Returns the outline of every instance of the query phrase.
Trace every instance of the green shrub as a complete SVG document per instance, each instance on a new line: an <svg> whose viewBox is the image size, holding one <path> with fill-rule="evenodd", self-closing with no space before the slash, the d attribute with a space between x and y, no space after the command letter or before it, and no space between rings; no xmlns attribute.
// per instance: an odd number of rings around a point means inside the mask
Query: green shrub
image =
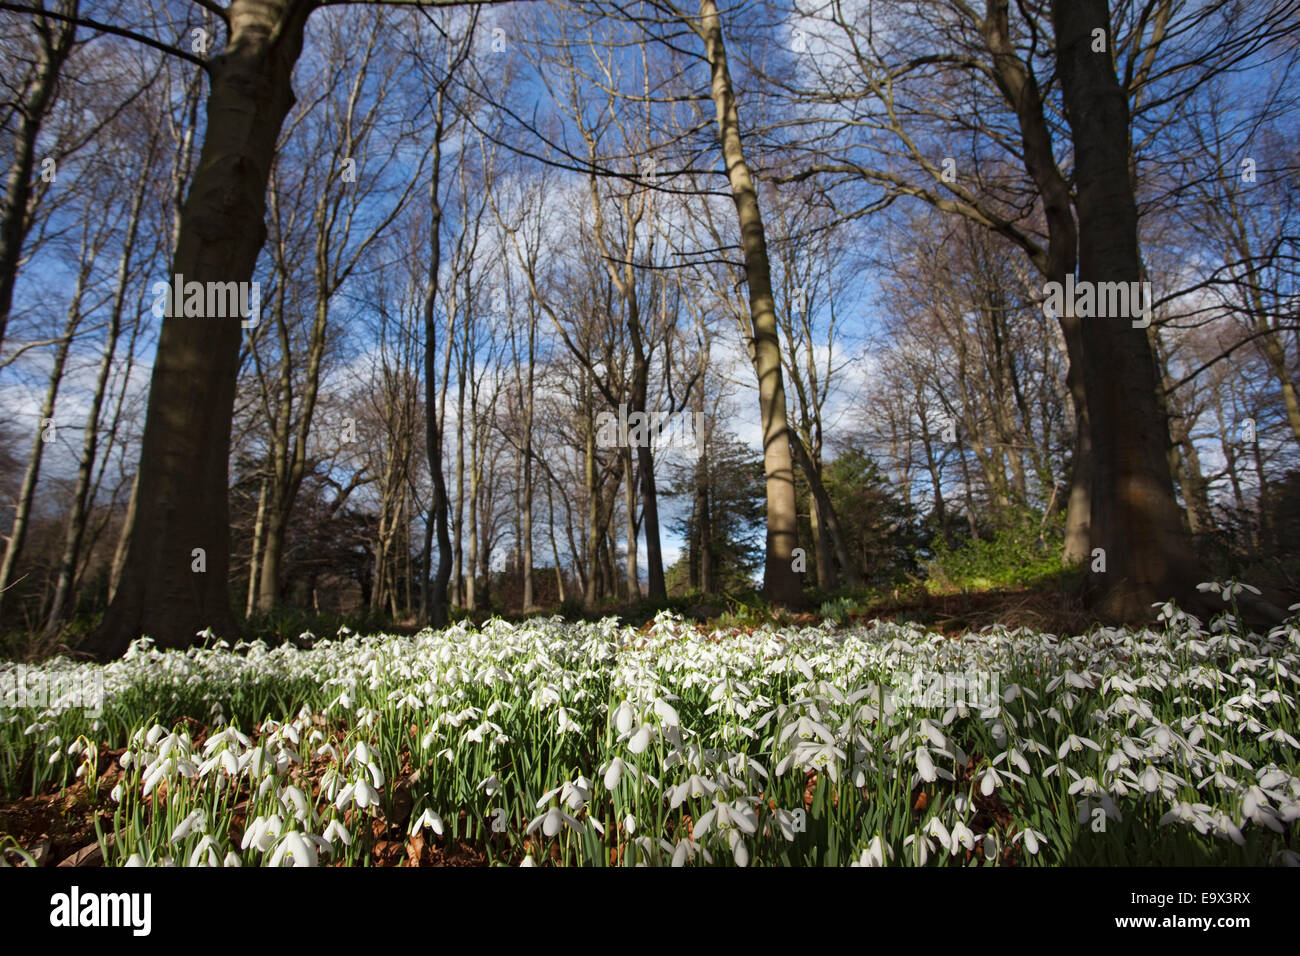
<svg viewBox="0 0 1300 956"><path fill-rule="evenodd" d="M1032 586L1060 573L1064 567L1060 557L1063 544L1063 523L1060 519L1049 522L1040 539L1037 525L1028 523L998 530L992 536L964 542L951 548L941 541L935 543L935 556L929 564L929 575L937 585L968 590Z"/></svg>

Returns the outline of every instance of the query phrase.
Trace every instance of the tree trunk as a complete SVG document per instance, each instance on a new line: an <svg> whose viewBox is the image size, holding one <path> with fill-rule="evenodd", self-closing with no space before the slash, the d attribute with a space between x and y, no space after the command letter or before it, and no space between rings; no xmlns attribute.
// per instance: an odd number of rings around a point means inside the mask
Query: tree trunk
<svg viewBox="0 0 1300 956"><path fill-rule="evenodd" d="M1042 93L1030 68L1019 57L1012 42L1008 19L1008 0L992 0L980 28L990 50L999 87L1016 112L1022 139L1025 168L1033 179L1042 199L1048 230L1047 260L1036 263L1049 281L1064 282L1066 274L1074 274L1077 263L1077 231L1069 188L1055 159L1051 134L1045 118ZM1065 315L1057 317L1067 351L1067 385L1075 411L1074 443L1062 560L1071 564L1083 561L1089 553L1092 468L1092 438L1083 370L1084 362L1081 319Z"/></svg>
<svg viewBox="0 0 1300 956"><path fill-rule="evenodd" d="M149 178L141 176L133 194L122 249L118 264L117 279L110 308L109 324L90 408L87 415L76 485L73 495L52 603L44 629L46 636L55 634L67 612L74 585L92 499L91 478L99 448L100 419L121 331L127 288L132 276L131 265ZM157 142L156 137L151 143L146 165L152 157Z"/></svg>
<svg viewBox="0 0 1300 956"><path fill-rule="evenodd" d="M822 530L816 497L810 489L808 496L809 518L811 536L817 563L817 586L824 591L833 590L836 586L834 575L834 566L830 553L829 540Z"/></svg>
<svg viewBox="0 0 1300 956"><path fill-rule="evenodd" d="M453 603L459 607L467 606L464 569L465 557L463 543L464 532L465 446L464 414L465 401L466 349L462 348L458 363L457 434L456 484L457 494L456 510L453 521L455 564L453 579ZM467 331L465 342L469 341Z"/></svg>
<svg viewBox="0 0 1300 956"><path fill-rule="evenodd" d="M699 518L699 536L700 546L699 567L700 587L702 594L715 594L718 589L714 574L713 549L713 537L710 488L706 485L703 490Z"/></svg>
<svg viewBox="0 0 1300 956"><path fill-rule="evenodd" d="M840 524L832 502L821 479L820 468L810 455L797 434L791 433L791 442L803 472L807 478L816 509L820 516L824 534L834 549L836 558L843 572L845 582L851 587L860 587L861 579L856 565L849 556ZM831 581L836 580L832 574Z"/></svg>
<svg viewBox="0 0 1300 956"><path fill-rule="evenodd" d="M688 584L689 590L696 591L700 589L700 556L702 544L700 523L707 492L707 475L704 470L706 458L702 455L696 460L693 471L693 490L690 521L688 527L688 534L686 539Z"/></svg>
<svg viewBox="0 0 1300 956"><path fill-rule="evenodd" d="M738 217L749 296L753 364L758 380L767 498L764 594L773 604L797 607L804 603L801 580L793 568L794 550L797 545L797 509L782 367L766 241L755 185L744 155L735 100L717 7L713 0L701 0L700 28L712 74L711 95L716 108L719 139Z"/></svg>
<svg viewBox="0 0 1300 956"><path fill-rule="evenodd" d="M633 600L640 595L638 565L638 537L636 519L636 505L635 470L631 448L626 445L621 449L624 464L625 486L626 534L627 538L626 561L626 587L628 599Z"/></svg>
<svg viewBox="0 0 1300 956"><path fill-rule="evenodd" d="M25 241L31 226L30 208L31 185L36 162L36 148L42 125L51 106L62 68L71 50L77 28L73 22L51 20L38 16L36 20L41 49L34 77L21 95L16 112L16 124L12 146L14 157L5 180L4 193L0 200L0 348L3 344ZM74 0L64 12L73 17L77 16L79 3Z"/></svg>
<svg viewBox="0 0 1300 956"><path fill-rule="evenodd" d="M1214 522L1209 497L1209 484L1203 472L1186 410L1181 403L1176 392L1169 391L1170 380L1167 357L1157 338L1153 338L1154 354L1159 367L1163 400L1168 410L1172 443L1169 449L1170 466L1184 500L1188 529L1194 537L1214 531Z"/></svg>
<svg viewBox="0 0 1300 956"><path fill-rule="evenodd" d="M1091 547L1104 549L1107 570L1093 588L1094 607L1117 619L1138 623L1150 620L1152 602L1192 596L1200 574L1183 535L1167 457L1168 427L1156 395L1158 378L1146 332L1126 317L1082 321L1084 379L1092 436ZM1110 52L1109 12L1107 0L1052 0L1058 68L1074 146L1076 167L1080 282L1138 282L1141 278L1136 205L1129 174L1130 134L1127 98L1115 75ZM1107 53L1092 52L1093 32L1097 27L1107 30Z"/></svg>
<svg viewBox="0 0 1300 956"><path fill-rule="evenodd" d="M546 485L547 489L548 517L548 527L557 584L557 604L563 604L566 598L564 580L560 560L555 532L555 515L551 483L548 481Z"/></svg>
<svg viewBox="0 0 1300 956"><path fill-rule="evenodd" d="M278 496L273 486L268 497L262 536L262 554L258 570L258 586L255 610L262 613L270 613L279 602L279 581L285 535L287 529L283 503L277 500Z"/></svg>
<svg viewBox="0 0 1300 956"><path fill-rule="evenodd" d="M599 561L599 532L598 513L599 494L597 475L595 436L590 385L584 389L585 404L584 413L585 437L585 480L588 502L588 570L584 591L584 603L589 608L595 607L598 597Z"/></svg>
<svg viewBox="0 0 1300 956"><path fill-rule="evenodd" d="M648 582L648 597L652 600L664 601L667 596L660 537L657 490L655 485L653 451L648 445L637 445L638 470L640 475L642 520L646 542L646 559ZM639 582L636 586L636 593L639 594Z"/></svg>
<svg viewBox="0 0 1300 956"><path fill-rule="evenodd" d="M190 318L173 316L163 319L154 365L139 471L137 506L120 584L91 645L101 660L119 656L135 638L145 633L163 647L188 647L199 630L210 627L227 638L237 634L229 590L228 458L233 405L242 332L241 318ZM249 282L265 238L266 189L280 128L295 100L290 80L314 0L233 0L229 7L230 39L224 52L209 62L211 85L204 142L183 217L171 274L202 282ZM206 563L199 571L198 549Z"/></svg>
<svg viewBox="0 0 1300 956"><path fill-rule="evenodd" d="M433 160L430 191L431 221L430 260L424 311L425 432L427 460L432 484L432 501L426 521L432 523L436 531L439 554L437 569L430 583L430 534L425 535L425 565L421 605L429 611L428 623L439 628L446 625L448 617L447 588L451 575L452 561L447 494L442 461L442 431L438 414L437 363L437 337L435 308L441 258L441 233L442 209L439 197L441 162L441 140L444 134L443 91L439 88L437 96L437 117L433 147Z"/></svg>
<svg viewBox="0 0 1300 956"><path fill-rule="evenodd" d="M250 557L249 584L245 612L245 618L251 617L256 608L259 580L259 557L263 547L266 507L269 481L264 476L260 487L258 509L255 521L253 538Z"/></svg>
<svg viewBox="0 0 1300 956"><path fill-rule="evenodd" d="M140 477L138 469L132 479L131 493L111 565L107 597L111 605L119 588L125 567L126 557L130 549L131 531L135 523L135 518L138 508L138 500Z"/></svg>
<svg viewBox="0 0 1300 956"><path fill-rule="evenodd" d="M536 324L531 312L529 316L527 385L523 399L523 446L521 450L523 475L522 508L523 608L525 612L533 610L535 606L533 563L533 453L532 434L534 409L535 343Z"/></svg>
<svg viewBox="0 0 1300 956"><path fill-rule="evenodd" d="M467 532L468 544L466 586L466 608L472 611L479 609L480 597L477 580L479 557L479 493L481 477L481 464L479 458L477 403L475 397L471 394L470 411L470 457L468 499L468 527Z"/></svg>
<svg viewBox="0 0 1300 956"><path fill-rule="evenodd" d="M57 425L52 418L73 338L82 318L82 302L94 253L83 244L81 254L83 264L79 272L63 333L57 347L32 444L31 452L16 502L13 521L0 565L0 607L4 606L5 590L10 586L15 567L24 546L45 448L57 433Z"/></svg>

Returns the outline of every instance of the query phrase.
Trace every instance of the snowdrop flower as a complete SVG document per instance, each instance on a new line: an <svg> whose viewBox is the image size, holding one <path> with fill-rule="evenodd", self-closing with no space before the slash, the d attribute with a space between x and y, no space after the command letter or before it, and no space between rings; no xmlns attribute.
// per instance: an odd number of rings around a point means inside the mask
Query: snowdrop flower
<svg viewBox="0 0 1300 956"><path fill-rule="evenodd" d="M195 828L201 833L205 831L206 819L203 809L196 809L186 816L174 830L168 844L173 845L184 840Z"/></svg>
<svg viewBox="0 0 1300 956"><path fill-rule="evenodd" d="M1204 835L1209 834L1216 826L1216 822L1209 806L1204 804L1191 804L1181 801L1160 819L1159 824L1164 825L1174 822L1184 822L1189 824L1200 833Z"/></svg>
<svg viewBox="0 0 1300 956"><path fill-rule="evenodd" d="M735 828L750 836L757 832L757 818L753 807L743 800L728 803L719 799L715 799L713 808L703 814L693 823L692 838L697 840L708 833L715 820L719 829Z"/></svg>
<svg viewBox="0 0 1300 956"><path fill-rule="evenodd" d="M666 726L677 726L681 723L677 712L667 701L657 698L653 704L653 709L656 714Z"/></svg>
<svg viewBox="0 0 1300 956"><path fill-rule="evenodd" d="M188 866L193 868L201 866L218 867L220 863L218 852L219 845L213 837L204 835L188 859Z"/></svg>
<svg viewBox="0 0 1300 956"><path fill-rule="evenodd" d="M730 830L727 833L733 856L733 860L737 866L742 868L747 867L749 860L749 852L739 832L735 830Z"/></svg>
<svg viewBox="0 0 1300 956"><path fill-rule="evenodd" d="M692 773L687 780L673 789L669 796L671 808L676 809L687 797L698 799L711 795L719 789L715 783L708 779Z"/></svg>
<svg viewBox="0 0 1300 956"><path fill-rule="evenodd" d="M612 791L617 787L620 780L625 769L632 769L634 773L636 768L631 768L619 757L615 757L608 765L604 772L603 783L606 790Z"/></svg>
<svg viewBox="0 0 1300 956"><path fill-rule="evenodd" d="M1027 828L1014 834L1011 841L1013 845L1019 842L1023 838L1026 848L1031 855L1037 855L1040 848L1040 843L1047 841L1047 837L1042 833L1031 828Z"/></svg>
<svg viewBox="0 0 1300 956"><path fill-rule="evenodd" d="M1130 766L1130 758L1124 751L1120 750L1113 753L1106 759L1106 769L1108 773L1117 773Z"/></svg>
<svg viewBox="0 0 1300 956"><path fill-rule="evenodd" d="M351 796L359 808L364 809L379 803L379 795L364 778L355 782L350 789L352 790Z"/></svg>
<svg viewBox="0 0 1300 956"><path fill-rule="evenodd" d="M998 854L998 849L997 840L991 832L986 832L982 839L982 856L984 860L993 860L997 858Z"/></svg>
<svg viewBox="0 0 1300 956"><path fill-rule="evenodd" d="M793 722L783 727L777 739L777 743L784 743L793 735L797 735L799 739L804 741L819 739L827 743L833 743L835 739L829 728L805 715L801 715Z"/></svg>
<svg viewBox="0 0 1300 956"><path fill-rule="evenodd" d="M331 843L340 841L346 846L351 846L351 838L349 832L339 819L333 817L322 835L323 839Z"/></svg>
<svg viewBox="0 0 1300 956"><path fill-rule="evenodd" d="M293 867L315 867L319 863L316 849L311 840L304 834L292 830L280 840L269 862L270 867L278 867L284 865L291 859Z"/></svg>
<svg viewBox="0 0 1300 956"><path fill-rule="evenodd" d="M969 851L974 849L976 838L975 834L961 821L957 821L951 832L952 843L950 851L954 856L959 846Z"/></svg>
<svg viewBox="0 0 1300 956"><path fill-rule="evenodd" d="M686 838L679 839L673 852L671 863L671 867L680 867L693 860L697 853L702 856L708 864L712 864L713 860L708 850L693 840Z"/></svg>
<svg viewBox="0 0 1300 956"><path fill-rule="evenodd" d="M157 786L161 782L176 772L176 762L173 758L166 760L159 760L151 765L145 776L142 795L147 797Z"/></svg>
<svg viewBox="0 0 1300 956"><path fill-rule="evenodd" d="M935 849L933 840L923 835L919 840L916 834L911 834L904 839L904 847L911 846L913 850L912 854L913 862L918 867L925 866L929 859L929 855Z"/></svg>
<svg viewBox="0 0 1300 956"><path fill-rule="evenodd" d="M631 729L635 719L635 715L631 705L626 701L622 701L615 710L614 719L616 729L620 735L627 734Z"/></svg>
<svg viewBox="0 0 1300 956"><path fill-rule="evenodd" d="M914 757L918 772L922 780L926 782L934 782L937 778L937 772L931 756L925 747L918 747L915 753Z"/></svg>
<svg viewBox="0 0 1300 956"><path fill-rule="evenodd" d="M980 776L980 792L986 797L991 795L1004 782L1004 778L1023 784L1024 779L1004 769L1001 773L993 766L989 766Z"/></svg>
<svg viewBox="0 0 1300 956"><path fill-rule="evenodd" d="M777 823L782 835L787 841L792 842L796 839L795 823L800 821L795 812L779 808L773 812L773 818Z"/></svg>
<svg viewBox="0 0 1300 956"><path fill-rule="evenodd" d="M252 847L262 852L266 852L274 843L281 831L282 821L278 815L273 814L268 817L259 816L246 828L241 841L241 849L246 850Z"/></svg>
<svg viewBox="0 0 1300 956"><path fill-rule="evenodd" d="M858 860L850 863L850 867L882 867L886 865L886 857L891 860L895 857L893 848L883 843L880 835L876 835L862 851Z"/></svg>
<svg viewBox="0 0 1300 956"><path fill-rule="evenodd" d="M580 776L573 781L565 783L561 790L561 800L567 804L571 810L577 810L591 798L592 782L584 776Z"/></svg>
<svg viewBox="0 0 1300 956"><path fill-rule="evenodd" d="M1003 758L1007 759L1024 773L1028 774L1032 771L1027 761L1021 752L1014 747L994 758L992 762L994 766L1000 763Z"/></svg>
<svg viewBox="0 0 1300 956"><path fill-rule="evenodd" d="M1240 829L1226 813L1220 813L1215 817L1214 828L1216 835L1226 836L1239 846L1245 846L1245 838Z"/></svg>
<svg viewBox="0 0 1300 956"><path fill-rule="evenodd" d="M558 794L562 803L566 803L571 810L576 810L580 807L590 798L591 782L583 776L579 776L574 782L564 782L561 786L544 793L536 804L537 808L541 808Z"/></svg>
<svg viewBox="0 0 1300 956"><path fill-rule="evenodd" d="M315 751L318 756L326 756L337 763L342 759L338 750L332 743L326 742ZM426 743L423 745L426 749L430 745Z"/></svg>
<svg viewBox="0 0 1300 956"><path fill-rule="evenodd" d="M1280 787L1293 779L1290 775L1274 765L1259 769L1257 775L1260 787L1267 791Z"/></svg>
<svg viewBox="0 0 1300 956"><path fill-rule="evenodd" d="M467 741L474 743L482 743L485 737L490 731L499 736L503 733L499 725L488 721L484 721L472 729L467 731L464 736ZM560 729L563 733L567 728L562 725ZM571 729L579 729L576 724L573 724ZM564 713L563 708L560 713Z"/></svg>
<svg viewBox="0 0 1300 956"><path fill-rule="evenodd" d="M1101 749L1100 745L1088 738L1078 736L1072 733L1067 736L1066 741L1061 745L1057 752L1058 759L1064 759L1068 753L1081 751L1085 745L1099 753Z"/></svg>
<svg viewBox="0 0 1300 956"><path fill-rule="evenodd" d="M301 822L308 823L312 814L306 797L298 787L290 785L281 796L281 803L288 808L292 808L294 817Z"/></svg>
<svg viewBox="0 0 1300 956"><path fill-rule="evenodd" d="M526 829L526 833L531 834L540 826L544 835L548 837L554 837L559 833L562 827L567 826L575 832L579 832L583 829L581 823L575 818L556 807L552 807L529 823Z"/></svg>
<svg viewBox="0 0 1300 956"><path fill-rule="evenodd" d="M1245 817L1258 825L1262 825L1279 833L1285 832L1278 813L1269 803L1267 795L1257 786L1251 786L1247 790L1242 802L1242 811Z"/></svg>
<svg viewBox="0 0 1300 956"><path fill-rule="evenodd" d="M948 830L941 820L937 817L931 817L925 828L926 833L938 840L939 844L946 850L953 853L953 840Z"/></svg>
<svg viewBox="0 0 1300 956"><path fill-rule="evenodd" d="M637 731L631 737L628 743L628 748L631 753L636 754L642 753L648 748L653 736L654 731L650 724L646 723L642 723Z"/></svg>
<svg viewBox="0 0 1300 956"><path fill-rule="evenodd" d="M1280 743L1284 742L1293 748L1300 750L1300 743L1292 736L1280 727L1272 731L1259 735L1258 740L1262 742L1266 741L1271 742Z"/></svg>

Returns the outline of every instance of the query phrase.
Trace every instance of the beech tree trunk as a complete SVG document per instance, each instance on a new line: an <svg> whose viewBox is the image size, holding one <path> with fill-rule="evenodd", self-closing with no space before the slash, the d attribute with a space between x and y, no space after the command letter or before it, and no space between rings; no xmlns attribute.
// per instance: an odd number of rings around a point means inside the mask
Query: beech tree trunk
<svg viewBox="0 0 1300 956"><path fill-rule="evenodd" d="M993 66L999 87L1015 111L1021 135L1025 167L1035 183L1042 201L1048 230L1047 260L1034 263L1049 281L1064 282L1066 275L1076 272L1078 236L1069 188L1055 159L1051 133L1045 119L1042 93L1028 64L1019 58L1009 32L1008 0L992 0L980 28L993 58ZM1083 368L1084 360L1080 318L1060 315L1057 319L1065 342L1068 362L1066 382L1075 412L1074 441L1068 498L1063 560L1067 563L1079 563L1089 556L1092 460L1092 440Z"/></svg>
<svg viewBox="0 0 1300 956"><path fill-rule="evenodd" d="M1090 541L1092 549L1104 549L1106 572L1094 575L1093 602L1099 611L1119 620L1145 622L1151 619L1153 603L1171 598L1193 599L1200 572L1182 528L1167 457L1168 426L1156 393L1158 377L1146 330L1133 327L1131 318L1093 318L1080 323L1093 454ZM1136 204L1129 174L1130 134L1128 101L1112 64L1109 8L1106 0L1054 0L1052 7L1058 67L1074 147L1077 193L1080 282L1138 282L1142 276L1138 241ZM1106 52L1094 52L1094 29L1106 30Z"/></svg>
<svg viewBox="0 0 1300 956"><path fill-rule="evenodd" d="M426 295L423 309L424 341L425 431L427 463L432 483L432 499L425 523L435 529L439 554L436 572L431 566L432 537L426 529L421 604L422 614L427 611L427 622L436 628L445 626L448 618L448 585L452 569L452 560L447 493L442 460L442 432L438 410L436 298L441 259L441 227L443 214L439 194L441 167L441 141L444 134L443 89L439 89L437 95L437 116L432 147L433 158L430 189L431 227L430 256Z"/></svg>
<svg viewBox="0 0 1300 956"><path fill-rule="evenodd" d="M758 380L767 498L764 594L774 604L797 607L804 603L801 580L792 567L797 540L797 506L781 358L765 235L755 184L743 152L738 116L717 7L713 0L701 0L699 29L712 73L712 98L716 108L719 138L737 212L743 250L750 305L753 363Z"/></svg>
<svg viewBox="0 0 1300 956"><path fill-rule="evenodd" d="M596 450L591 388L587 377L584 373L584 420L585 432L584 473L588 504L587 523L587 576L584 588L584 603L588 608L595 607L599 594L598 582L600 575L599 558L600 532L598 520L599 491L597 477Z"/></svg>
<svg viewBox="0 0 1300 956"><path fill-rule="evenodd" d="M463 340L466 347L461 348L458 360L458 381L457 414L456 507L453 524L455 564L452 602L458 607L468 607L466 579L464 574L465 554L464 550L465 472L465 431L463 423L465 403L469 326L466 321Z"/></svg>
<svg viewBox="0 0 1300 956"><path fill-rule="evenodd" d="M240 316L225 318L166 317L162 322L152 378L140 464L135 513L119 586L90 647L102 660L118 656L142 633L164 647L188 647L199 631L210 627L223 638L237 635L229 586L228 460L233 406L242 332ZM290 76L302 48L304 26L315 0L233 0L229 6L230 38L226 49L208 63L211 86L204 143L184 209L171 273L199 282L249 282L265 238L266 189L279 131L295 100Z"/></svg>

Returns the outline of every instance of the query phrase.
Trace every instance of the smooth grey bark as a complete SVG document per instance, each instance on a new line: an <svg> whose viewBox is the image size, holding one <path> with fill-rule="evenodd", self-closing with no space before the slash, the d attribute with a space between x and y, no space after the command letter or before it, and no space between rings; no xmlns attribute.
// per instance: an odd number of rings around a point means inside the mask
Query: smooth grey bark
<svg viewBox="0 0 1300 956"><path fill-rule="evenodd" d="M168 317L162 321L149 397L134 514L120 584L90 647L101 660L119 656L137 636L149 635L162 647L187 647L205 627L225 637L238 634L229 589L228 457L242 328L242 317ZM171 272L199 282L249 282L265 239L266 190L279 131L295 100L291 79L314 0L232 0L228 10L230 36L226 48L207 63L211 81L204 142L184 209ZM206 561L201 572L195 557L200 548Z"/></svg>
<svg viewBox="0 0 1300 956"><path fill-rule="evenodd" d="M751 356L758 383L763 434L767 500L764 594L772 603L796 608L804 603L802 584L792 565L797 542L797 508L780 349L767 248L755 183L743 151L738 114L717 7L713 0L702 0L697 31L704 43L712 76L711 95L716 109L719 140L737 214L749 294L752 341Z"/></svg>

